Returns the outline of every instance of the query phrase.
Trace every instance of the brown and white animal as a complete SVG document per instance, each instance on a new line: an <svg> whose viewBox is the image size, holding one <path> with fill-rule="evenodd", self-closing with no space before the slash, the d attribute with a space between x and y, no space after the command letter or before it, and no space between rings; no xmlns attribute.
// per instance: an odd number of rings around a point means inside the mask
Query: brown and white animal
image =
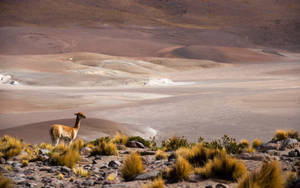
<svg viewBox="0 0 300 188"><path fill-rule="evenodd" d="M76 121L74 127L67 126L59 124L54 124L50 129L50 135L52 142L55 146L62 140L68 139L69 141L70 139L70 144L75 140L80 127L80 122L83 117L85 120L86 116L81 112L76 113L73 115L76 115Z"/></svg>

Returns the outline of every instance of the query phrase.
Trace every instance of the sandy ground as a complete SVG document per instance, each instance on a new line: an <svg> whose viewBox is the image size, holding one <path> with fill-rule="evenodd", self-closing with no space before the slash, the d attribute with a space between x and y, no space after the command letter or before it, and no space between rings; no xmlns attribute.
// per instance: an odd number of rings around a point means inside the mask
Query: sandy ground
<svg viewBox="0 0 300 188"><path fill-rule="evenodd" d="M73 112L83 111L89 119L83 121L78 135L87 140L96 138L105 135L113 135L117 130L129 134L140 135L145 137L156 136L158 141L174 135L186 136L189 140L194 141L200 136L210 139L214 139L226 134L238 138L253 139L257 137L263 140L269 140L277 129L294 129L300 131L300 73L299 55L286 53L284 61L259 63L227 64L208 61L181 59L146 58L140 59L127 59L124 65L124 59L96 54L72 54L41 56L1 56L1 72L11 74L13 79L19 81L20 85L1 84L0 135L7 134L19 136L28 141L36 143L43 141L49 141L48 130L51 124L58 123L74 125ZM168 78L172 84L150 85L144 84L152 78ZM81 70L87 66L91 72L96 70L102 72L93 78L73 70ZM109 80L114 79L119 84L103 85L98 80ZM62 69L48 69L44 67L51 65L50 61L61 65ZM103 62L109 59L117 64L110 63L108 67L103 67ZM124 79L135 78L128 83L136 83L124 85ZM36 65L38 61L44 65L43 70ZM180 68L179 63L187 63L184 69ZM113 75L106 74L112 71L120 71ZM84 84L77 84L84 78Z"/></svg>

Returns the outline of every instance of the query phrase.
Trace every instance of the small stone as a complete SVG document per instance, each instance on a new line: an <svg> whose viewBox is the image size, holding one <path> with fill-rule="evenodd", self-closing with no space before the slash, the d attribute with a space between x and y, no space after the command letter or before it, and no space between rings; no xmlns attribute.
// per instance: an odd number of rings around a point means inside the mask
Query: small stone
<svg viewBox="0 0 300 188"><path fill-rule="evenodd" d="M156 152L155 151L151 151L147 150L146 151L142 151L139 153L143 156L150 155L155 155Z"/></svg>
<svg viewBox="0 0 300 188"><path fill-rule="evenodd" d="M136 144L137 147L140 148L145 148L145 147L142 143L137 141Z"/></svg>
<svg viewBox="0 0 300 188"><path fill-rule="evenodd" d="M212 185L209 185L205 186L205 188L213 188L213 186Z"/></svg>
<svg viewBox="0 0 300 188"><path fill-rule="evenodd" d="M289 153L288 151L288 156L291 157L297 157L297 153L294 151L290 151Z"/></svg>
<svg viewBox="0 0 300 188"><path fill-rule="evenodd" d="M0 164L5 164L6 162L6 161L2 156L0 159Z"/></svg>
<svg viewBox="0 0 300 188"><path fill-rule="evenodd" d="M109 162L108 166L113 168L117 168L116 169L120 166L121 166L121 163L120 162L116 160L113 160Z"/></svg>
<svg viewBox="0 0 300 188"><path fill-rule="evenodd" d="M148 172L138 175L135 179L138 180L146 180L155 179L160 173L160 171L156 170Z"/></svg>
<svg viewBox="0 0 300 188"><path fill-rule="evenodd" d="M83 181L82 184L84 186L93 186L94 185L94 181L92 180L85 180L87 181Z"/></svg>
<svg viewBox="0 0 300 188"><path fill-rule="evenodd" d="M137 146L135 141L130 141L128 142L127 142L126 146L129 147L136 148Z"/></svg>
<svg viewBox="0 0 300 188"><path fill-rule="evenodd" d="M46 155L50 153L50 150L46 149L39 149L39 154Z"/></svg>
<svg viewBox="0 0 300 188"><path fill-rule="evenodd" d="M65 166L63 166L62 168L61 166L61 171L64 172L68 173L71 172L71 169Z"/></svg>

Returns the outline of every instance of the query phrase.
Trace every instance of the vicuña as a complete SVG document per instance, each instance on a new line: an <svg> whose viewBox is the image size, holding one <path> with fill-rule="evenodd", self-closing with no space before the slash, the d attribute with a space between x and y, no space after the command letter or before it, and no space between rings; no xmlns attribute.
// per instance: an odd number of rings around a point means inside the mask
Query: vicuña
<svg viewBox="0 0 300 188"><path fill-rule="evenodd" d="M75 140L80 127L80 122L83 117L85 120L86 116L81 112L79 112L74 114L75 116L76 114L76 121L74 127L67 126L59 124L54 124L50 129L50 135L52 142L52 144L56 146L62 139L65 140L67 139L70 140L70 144Z"/></svg>

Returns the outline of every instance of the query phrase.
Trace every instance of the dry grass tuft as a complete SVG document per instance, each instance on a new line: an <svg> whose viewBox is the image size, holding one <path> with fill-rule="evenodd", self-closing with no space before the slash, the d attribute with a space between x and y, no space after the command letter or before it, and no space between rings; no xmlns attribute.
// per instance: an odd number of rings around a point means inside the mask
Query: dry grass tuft
<svg viewBox="0 0 300 188"><path fill-rule="evenodd" d="M163 188L165 187L164 180L163 181L162 177L158 177L158 178L154 180L154 181L147 184L141 187L144 188Z"/></svg>
<svg viewBox="0 0 300 188"><path fill-rule="evenodd" d="M54 150L53 149L53 148L52 144L44 143L44 142L40 144L39 147L39 148L44 149L48 149L50 151Z"/></svg>
<svg viewBox="0 0 300 188"><path fill-rule="evenodd" d="M87 173L89 172L81 167L76 167L78 168L74 168L72 169L74 174L78 176L85 177L87 177L89 173Z"/></svg>
<svg viewBox="0 0 300 188"><path fill-rule="evenodd" d="M2 175L0 175L0 188L12 188L13 187L12 184L11 180L9 178L5 177Z"/></svg>
<svg viewBox="0 0 300 188"><path fill-rule="evenodd" d="M275 140L283 140L287 138L288 136L288 135L287 131L283 130L276 130L275 135Z"/></svg>
<svg viewBox="0 0 300 188"><path fill-rule="evenodd" d="M22 167L28 166L29 165L29 161L27 160L22 160L21 163L22 163Z"/></svg>
<svg viewBox="0 0 300 188"><path fill-rule="evenodd" d="M81 139L79 138L75 140L71 145L72 148L76 150L80 150L79 151L84 147L84 141Z"/></svg>
<svg viewBox="0 0 300 188"><path fill-rule="evenodd" d="M128 140L128 136L123 134L119 132L117 132L112 141L113 141L113 143L119 144L126 145L126 144Z"/></svg>
<svg viewBox="0 0 300 188"><path fill-rule="evenodd" d="M290 138L298 139L299 135L297 131L293 130L288 130L287 132L287 136Z"/></svg>
<svg viewBox="0 0 300 188"><path fill-rule="evenodd" d="M285 180L284 187L287 188L292 188L294 187L294 183L297 181L298 177L297 173L295 172L288 172L287 176Z"/></svg>
<svg viewBox="0 0 300 188"><path fill-rule="evenodd" d="M167 178L174 181L180 181L187 180L189 176L192 171L192 167L187 160L180 156L176 159L176 162L174 166L167 172Z"/></svg>
<svg viewBox="0 0 300 188"><path fill-rule="evenodd" d="M117 146L112 142L110 142L102 141L96 144L91 153L91 155L118 155Z"/></svg>
<svg viewBox="0 0 300 188"><path fill-rule="evenodd" d="M80 150L77 144L75 144L75 143L69 146L65 146L67 145L63 144L64 143L60 144L54 148L54 152L50 154L50 157L55 165L59 165L66 166L70 168L71 168L80 161L81 157L80 154Z"/></svg>
<svg viewBox="0 0 300 188"><path fill-rule="evenodd" d="M256 149L262 145L262 141L260 139L256 138L255 138L252 143L252 147Z"/></svg>
<svg viewBox="0 0 300 188"><path fill-rule="evenodd" d="M247 176L239 180L238 184L238 188L252 188L256 187L261 188L282 188L283 186L282 176L281 171L280 165L278 161L272 161L263 164L259 171L254 172Z"/></svg>
<svg viewBox="0 0 300 188"><path fill-rule="evenodd" d="M240 144L241 148L249 148L250 146L250 144L248 140L244 139L240 140L239 146Z"/></svg>
<svg viewBox="0 0 300 188"><path fill-rule="evenodd" d="M10 158L18 155L22 150L24 146L24 143L16 138L5 135L6 136L1 137L0 140L0 150L2 157L4 157L6 160Z"/></svg>
<svg viewBox="0 0 300 188"><path fill-rule="evenodd" d="M158 160L166 159L168 156L165 152L161 150L157 150L156 154L155 155L155 159Z"/></svg>
<svg viewBox="0 0 300 188"><path fill-rule="evenodd" d="M213 159L214 157L220 153L221 152L217 149L210 149L205 147L200 143L190 148L180 148L176 151L176 155L179 156L180 156L189 161L189 163L193 165L195 167L203 166L209 159Z"/></svg>
<svg viewBox="0 0 300 188"><path fill-rule="evenodd" d="M174 151L181 147L189 147L190 145L184 137L181 137L173 136L171 137L167 140L162 142L162 147L166 148L166 151Z"/></svg>
<svg viewBox="0 0 300 188"><path fill-rule="evenodd" d="M216 178L233 181L237 181L240 178L244 177L247 173L247 169L243 162L228 155L227 155L225 151L222 151L221 153L212 160L205 164L205 171L204 176L208 178Z"/></svg>
<svg viewBox="0 0 300 188"><path fill-rule="evenodd" d="M122 177L127 181L134 179L136 176L140 174L144 170L144 166L142 160L142 159L139 153L135 152L126 157L125 162L124 160L123 166L121 170Z"/></svg>

